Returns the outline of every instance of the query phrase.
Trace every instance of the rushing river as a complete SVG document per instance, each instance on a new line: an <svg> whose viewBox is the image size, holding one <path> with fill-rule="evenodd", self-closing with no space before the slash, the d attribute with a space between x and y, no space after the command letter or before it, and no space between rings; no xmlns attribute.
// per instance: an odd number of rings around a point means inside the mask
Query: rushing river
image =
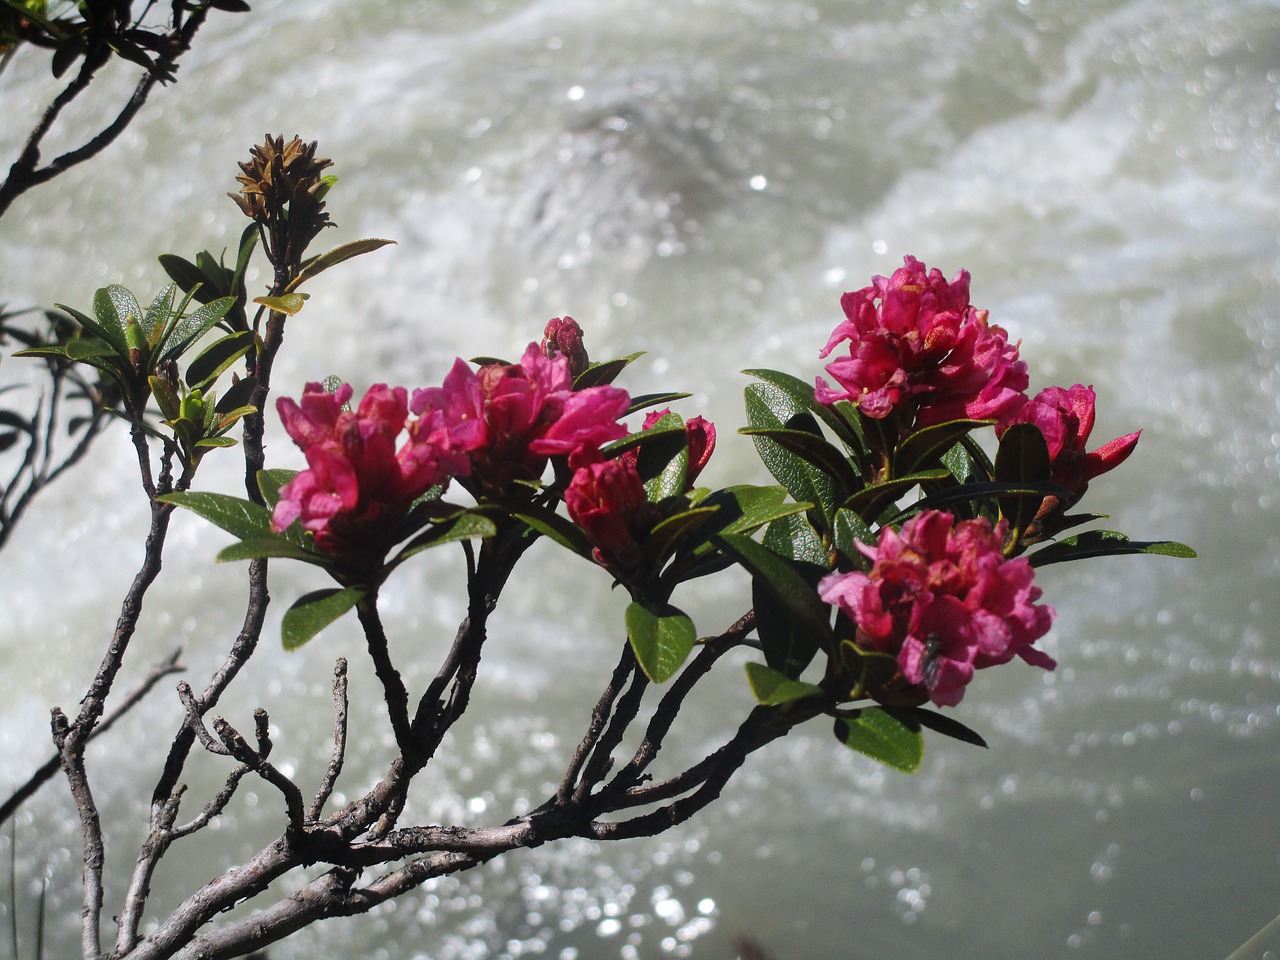
<svg viewBox="0 0 1280 960"><path fill-rule="evenodd" d="M165 282L154 256L231 245L242 221L229 199L237 162L266 131L318 140L338 175L327 242L379 235L399 242L321 277L290 332L275 384L287 395L331 372L356 383L436 384L455 355L516 355L551 316L576 316L596 358L648 350L623 385L694 392L680 409L716 420L723 440L707 479L765 478L740 427L743 368L771 366L812 377L842 294L914 255L946 271L971 270L974 302L1021 340L1034 385L1094 383L1101 409L1094 443L1143 427L1135 456L1091 491L1089 505L1132 536L1188 541L1201 559L1129 558L1046 568L1039 578L1059 617L1044 645L1061 665L1053 675L1019 665L980 675L955 715L987 736L990 751L932 737L920 775L893 774L841 748L818 723L758 753L711 809L664 837L605 846L569 842L515 854L357 919L329 922L270 949L271 959L734 958L733 938L752 936L781 960L949 958L1224 958L1280 912L1280 248L1280 5L1229 0L931 0L432 0L260 0L251 15L216 15L180 74L104 157L21 200L0 224L0 299L14 306L62 302L86 308L96 287L121 281L148 298ZM616 657L622 600L583 564L538 552L501 607L473 710L412 802L419 822L497 823L539 801L561 768ZM48 753L48 707L73 707L91 675L139 557L146 515L123 430L115 430L33 509L0 559L0 796ZM281 562L273 567L274 618L252 675L224 711L243 722L258 703L271 710L279 758L312 783L329 752L332 660L349 653L359 694L376 697L346 621L291 656L276 643L280 611L317 580ZM209 564L227 536L188 515L180 517L129 663L134 676L178 645L198 687L238 629L243 568ZM111 896L129 865L177 699L161 690L90 753L109 830ZM61 780L30 802L16 823L20 924L29 931L40 870L52 875L49 957L74 955L79 898L75 819ZM461 612L450 557L420 557L388 585L387 619L412 683L422 684ZM174 851L156 885L163 892L199 883L278 833L283 819L269 789L246 789L210 836ZM691 711L675 756L690 759L728 737L751 698L734 665ZM16 62L1 80L3 165L52 89L46 69ZM387 759L380 708L358 713L344 790L359 792ZM703 632L728 624L748 600L733 576L691 600ZM223 769L210 759L193 775L192 796L215 789ZM234 476L210 459L200 485L234 492ZM298 465L297 453L278 430L268 451L273 465ZM99 116L87 109L71 119L81 132Z"/></svg>

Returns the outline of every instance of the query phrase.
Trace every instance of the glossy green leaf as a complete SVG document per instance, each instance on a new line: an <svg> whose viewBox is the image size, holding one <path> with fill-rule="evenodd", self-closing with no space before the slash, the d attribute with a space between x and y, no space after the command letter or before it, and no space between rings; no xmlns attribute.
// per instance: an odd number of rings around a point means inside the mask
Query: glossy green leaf
<svg viewBox="0 0 1280 960"><path fill-rule="evenodd" d="M923 757L923 738L918 721L914 724L879 707L867 707L837 718L834 727L835 738L852 749L901 772L912 773L919 771Z"/></svg>
<svg viewBox="0 0 1280 960"><path fill-rule="evenodd" d="M574 391L594 386L611 384L623 370L628 365L644 355L643 351L618 359L592 364L574 379Z"/></svg>
<svg viewBox="0 0 1280 960"><path fill-rule="evenodd" d="M201 352L189 365L186 372L186 382L191 389L206 390L229 367L247 353L254 344L254 335L248 331L243 331L220 338Z"/></svg>
<svg viewBox="0 0 1280 960"><path fill-rule="evenodd" d="M984 748L989 747L983 737L966 725L945 714L920 707L902 708L881 706L883 710L891 715L900 717L909 725L913 722L948 737Z"/></svg>
<svg viewBox="0 0 1280 960"><path fill-rule="evenodd" d="M782 677L797 679L812 661L820 646L820 639L813 629L801 619L793 615L790 609L759 579L753 579L752 588L753 609L756 616L756 628L767 665Z"/></svg>
<svg viewBox="0 0 1280 960"><path fill-rule="evenodd" d="M833 532L833 538L836 549L852 560L860 560L862 556L856 547L857 543L873 545L878 541L878 537L856 512L841 507L837 512Z"/></svg>
<svg viewBox="0 0 1280 960"><path fill-rule="evenodd" d="M195 264L179 256L172 254L162 254L158 259L166 274L186 293L193 293L198 302L206 302L217 297L217 290L198 290L199 287L208 287L208 280ZM201 296L202 291L206 296Z"/></svg>
<svg viewBox="0 0 1280 960"><path fill-rule="evenodd" d="M299 543L298 539L282 534L273 534L268 536L246 539L225 548L218 553L215 559L218 563L263 558L279 558L294 559L324 567L329 566L330 557L305 544L312 542Z"/></svg>
<svg viewBox="0 0 1280 960"><path fill-rule="evenodd" d="M175 360L182 356L190 347L222 320L235 304L235 299L229 296L208 302L175 322L160 346L162 361Z"/></svg>
<svg viewBox="0 0 1280 960"><path fill-rule="evenodd" d="M785 559L748 537L740 535L725 535L716 538L716 542L765 586L799 623L798 627L810 634L821 647L829 651L835 649L835 640L830 624L830 610L818 597L815 584L805 579L795 561Z"/></svg>
<svg viewBox="0 0 1280 960"><path fill-rule="evenodd" d="M123 323L117 314L115 304L107 289L102 287L95 292L93 303L94 311L92 320L83 314L72 314L95 333L113 346L120 357L128 357L128 346L125 340Z"/></svg>
<svg viewBox="0 0 1280 960"><path fill-rule="evenodd" d="M176 505L190 510L242 540L259 538L270 534L270 515L265 508L250 501L218 493L199 491L180 491L156 497L160 501Z"/></svg>
<svg viewBox="0 0 1280 960"><path fill-rule="evenodd" d="M786 489L781 486L736 485L715 491L699 502L699 506L713 506L718 508L716 520L707 527L723 534L749 534L769 523L780 518L802 513L811 508L814 504L789 501Z"/></svg>
<svg viewBox="0 0 1280 960"><path fill-rule="evenodd" d="M717 513L716 506L700 506L666 517L653 527L645 539L642 553L641 566L651 570L660 568L665 559L680 548L690 549L683 541L695 536L700 543L709 538L710 533L703 531L709 519Z"/></svg>
<svg viewBox="0 0 1280 960"><path fill-rule="evenodd" d="M750 687L758 702L766 707L808 698L825 698L825 692L819 686L791 678L758 662L747 662L745 667Z"/></svg>
<svg viewBox="0 0 1280 960"><path fill-rule="evenodd" d="M116 351L112 346L96 338L82 337L69 341L65 346L65 355L70 359L76 361L84 361L102 357L113 357L118 355Z"/></svg>
<svg viewBox="0 0 1280 960"><path fill-rule="evenodd" d="M674 402L690 397L693 394L677 392L666 392L641 395L631 397L631 401L627 411L628 414L636 412L644 409Z"/></svg>
<svg viewBox="0 0 1280 960"><path fill-rule="evenodd" d="M640 446L636 470L644 481L648 500L655 503L683 494L687 488L687 475L689 463L688 441L684 421L678 414L669 413L656 422L651 429L660 435L660 439Z"/></svg>
<svg viewBox="0 0 1280 960"><path fill-rule="evenodd" d="M994 480L1024 487L1030 484L1048 481L1051 475L1051 460L1045 439L1038 427L1030 423L1017 423L1008 428L1001 438L997 451ZM998 501L1001 515L1008 519L1013 542L1017 542L1038 511L1043 501L1033 497L1019 496L999 496Z"/></svg>
<svg viewBox="0 0 1280 960"><path fill-rule="evenodd" d="M171 283L167 285L155 298L146 310L141 320L141 326L149 341L149 346L155 346L155 339L163 330L171 314L177 285Z"/></svg>
<svg viewBox="0 0 1280 960"><path fill-rule="evenodd" d="M259 471L256 478L258 488L268 508L273 510L280 497L280 488L294 479L300 471L285 469L265 469Z"/></svg>
<svg viewBox="0 0 1280 960"><path fill-rule="evenodd" d="M846 494L859 489L863 486L860 474L846 456L823 437L820 433L807 430L754 428L749 427L738 431L745 436L764 437L775 442L825 473L836 481Z"/></svg>
<svg viewBox="0 0 1280 960"><path fill-rule="evenodd" d="M678 425L654 426L646 430L637 431L601 447L601 454L607 459L612 459L629 450L638 449L653 443L664 444L667 448L667 456L670 456L680 443L687 445L687 435L681 420ZM674 424L678 422L674 419L670 422Z"/></svg>
<svg viewBox="0 0 1280 960"><path fill-rule="evenodd" d="M395 243L395 241L386 239L369 238L349 242L305 262L301 271L288 287L287 294L297 290L303 284L331 267L350 259Z"/></svg>
<svg viewBox="0 0 1280 960"><path fill-rule="evenodd" d="M592 552L592 544L584 531L571 521L550 510L526 504L508 506L505 512L526 524L534 530L573 552L590 559Z"/></svg>
<svg viewBox="0 0 1280 960"><path fill-rule="evenodd" d="M796 514L784 517L769 523L763 542L765 546L778 555L821 567L827 566L829 562L827 552L818 534L805 516Z"/></svg>
<svg viewBox="0 0 1280 960"><path fill-rule="evenodd" d="M824 423L833 433L853 451L864 451L865 446L854 425L835 409L816 400L814 384L783 372L767 369L749 369L742 372L779 388L787 393L800 408L808 410Z"/></svg>
<svg viewBox="0 0 1280 960"><path fill-rule="evenodd" d="M823 527L829 527L835 512L838 483L826 472L772 440L757 435L753 440L758 454L768 470L791 494L794 500L812 502L823 518ZM814 424L813 419L788 392L770 383L749 384L745 392L746 411L749 427L759 430L793 429ZM807 432L816 430L814 425Z"/></svg>
<svg viewBox="0 0 1280 960"><path fill-rule="evenodd" d="M120 284L110 284L105 289L106 295L110 299L116 319L123 332L130 320L140 324L143 318L144 312L132 292ZM98 308L97 300L95 296L95 313Z"/></svg>
<svg viewBox="0 0 1280 960"><path fill-rule="evenodd" d="M1094 557L1140 554L1147 554L1183 558L1196 558L1196 552L1187 545L1173 541L1134 541L1118 531L1092 530L1055 542L1027 556L1033 566L1040 567L1055 563Z"/></svg>
<svg viewBox="0 0 1280 960"><path fill-rule="evenodd" d="M433 547L465 540L482 539L496 535L497 530L496 525L489 518L473 513L464 513L452 520L435 525L406 544L388 565L395 566L412 556Z"/></svg>
<svg viewBox="0 0 1280 960"><path fill-rule="evenodd" d="M204 437L195 443L195 449L223 448L235 446L239 441L231 437L221 436L215 436L213 437Z"/></svg>
<svg viewBox="0 0 1280 960"><path fill-rule="evenodd" d="M933 425L916 431L902 441L894 454L894 469L900 473L910 473L932 464L942 458L943 454L955 447L960 439L978 428L990 426L992 422L981 420L958 420Z"/></svg>
<svg viewBox="0 0 1280 960"><path fill-rule="evenodd" d="M628 607L624 616L628 637L637 660L646 675L656 683L664 682L682 666L696 643L696 628L689 617L671 604L646 601L634 601Z"/></svg>
<svg viewBox="0 0 1280 960"><path fill-rule="evenodd" d="M940 467L932 470L921 471L869 486L849 497L841 506L856 513L869 523L874 523L882 512L915 487L928 481L941 479L951 476L946 468Z"/></svg>
<svg viewBox="0 0 1280 960"><path fill-rule="evenodd" d="M253 411L254 409L248 404L257 384L256 377L244 377L232 384L223 394L216 404L215 409L218 414L225 415L243 408Z"/></svg>
<svg viewBox="0 0 1280 960"><path fill-rule="evenodd" d="M365 594L364 589L355 585L342 588L330 588L311 592L298 599L285 613L282 622L282 640L284 648L290 651L298 649L330 624L356 605Z"/></svg>

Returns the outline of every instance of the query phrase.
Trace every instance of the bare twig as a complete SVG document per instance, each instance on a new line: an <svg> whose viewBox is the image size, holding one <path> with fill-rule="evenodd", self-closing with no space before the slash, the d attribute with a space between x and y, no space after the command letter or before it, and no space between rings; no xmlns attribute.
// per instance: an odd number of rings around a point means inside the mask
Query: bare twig
<svg viewBox="0 0 1280 960"><path fill-rule="evenodd" d="M345 658L338 658L334 669L333 694L335 709L334 747L332 755L307 816L310 822L318 819L335 786L336 782L342 771L345 757L348 727L347 662Z"/></svg>

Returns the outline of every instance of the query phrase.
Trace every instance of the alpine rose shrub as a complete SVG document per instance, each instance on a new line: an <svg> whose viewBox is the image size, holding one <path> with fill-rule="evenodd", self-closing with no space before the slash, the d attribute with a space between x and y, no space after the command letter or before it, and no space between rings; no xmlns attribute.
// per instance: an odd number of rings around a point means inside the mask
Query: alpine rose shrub
<svg viewBox="0 0 1280 960"><path fill-rule="evenodd" d="M1004 663L1017 656L1036 666L1053 670L1056 662L1031 645L1048 631L1055 615L1052 606L1036 603L1042 591L1033 584L1033 570L1027 558L1007 559L1001 549L1006 524L1002 521L994 527L983 518L955 523L953 515L935 510L923 512L905 523L899 533L886 526L875 548L859 544L859 548L873 563L870 572L832 573L819 583L822 600L834 605L857 625L855 641L861 648L895 656L903 680L919 687L938 706L958 705L975 670Z"/></svg>
<svg viewBox="0 0 1280 960"><path fill-rule="evenodd" d="M960 270L949 283L938 269L926 271L925 265L909 255L891 277L875 276L871 286L844 294L841 303L847 319L836 327L819 357L825 358L844 341L850 341L849 353L825 366L837 386L817 378L816 398L825 405L849 399L867 417L878 420L893 417L902 431L960 419L1001 419L1013 415L1026 402L1027 369L1002 328L988 323L988 312L969 305L969 272Z"/></svg>
<svg viewBox="0 0 1280 960"><path fill-rule="evenodd" d="M999 424L996 435L1001 436L1015 423L1029 422L1038 428L1045 438L1052 466L1052 481L1072 491L1072 503L1082 496L1091 480L1119 465L1130 455L1138 441L1141 431L1116 438L1094 451L1086 453L1086 445L1094 424L1096 394L1092 387L1076 384L1067 389L1051 386L1041 391L1013 416Z"/></svg>

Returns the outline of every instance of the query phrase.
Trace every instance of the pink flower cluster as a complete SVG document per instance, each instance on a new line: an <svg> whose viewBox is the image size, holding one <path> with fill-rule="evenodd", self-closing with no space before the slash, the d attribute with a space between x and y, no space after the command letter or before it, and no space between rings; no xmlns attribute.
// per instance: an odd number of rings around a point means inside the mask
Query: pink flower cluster
<svg viewBox="0 0 1280 960"><path fill-rule="evenodd" d="M1015 414L997 425L997 435L1001 436L1014 424L1024 422L1034 424L1045 438L1052 465L1052 480L1072 492L1071 502L1078 500L1086 490L1089 481L1119 465L1130 455L1138 441L1141 431L1116 438L1094 451L1086 452L1085 448L1095 420L1095 393L1092 387L1077 384L1067 389L1055 386L1046 388L1029 401Z"/></svg>
<svg viewBox="0 0 1280 960"><path fill-rule="evenodd" d="M969 273L961 271L948 283L938 269L927 271L924 264L909 255L891 277L875 276L871 286L843 295L841 303L847 319L835 329L820 356L826 358L842 341L850 341L850 352L825 367L836 382L835 388L819 377L815 396L822 403L852 400L866 417L879 420L895 416L906 430L959 419L1000 419L1011 415L1025 403L1028 372L1002 327L989 324L987 311L974 309L969 302Z"/></svg>
<svg viewBox="0 0 1280 960"><path fill-rule="evenodd" d="M576 470L564 494L565 504L571 519L586 532L593 544L595 561L621 575L635 568L640 556L642 540L659 518L648 499L637 468L639 453L633 449L606 461L596 453L573 454L569 463ZM690 489L714 451L716 436L715 425L698 415L685 423L689 454L686 484ZM663 410L648 413L641 429L649 430L671 411Z"/></svg>
<svg viewBox="0 0 1280 960"><path fill-rule="evenodd" d="M569 357L559 352L549 357L532 342L517 365L489 364L474 372L462 359L457 360L441 386L415 390L410 401L404 387L372 386L354 412L342 409L353 394L349 385L330 395L317 383L308 384L300 404L284 397L276 404L286 430L306 455L308 467L282 488L271 523L279 531L296 521L313 534L318 547L326 553L381 558L395 541L409 506L431 488L461 477L476 495L513 493L512 481L537 481L551 457L590 456L601 444L627 434L619 420L631 404L626 391L607 385L573 391ZM407 439L397 450L396 443L407 426Z"/></svg>
<svg viewBox="0 0 1280 960"><path fill-rule="evenodd" d="M1006 559L1001 551L1005 522L994 527L984 519L956 522L951 514L927 510L905 523L899 533L886 526L876 547L859 547L873 563L870 572L832 573L818 584L821 599L836 606L857 624L856 641L862 648L895 656L902 678L940 706L959 704L975 670L1008 662L1016 655L1034 665L1053 670L1056 662L1031 645L1049 630L1055 614L1051 606L1036 603L1042 591L1033 584L1033 570L1026 558Z"/></svg>

